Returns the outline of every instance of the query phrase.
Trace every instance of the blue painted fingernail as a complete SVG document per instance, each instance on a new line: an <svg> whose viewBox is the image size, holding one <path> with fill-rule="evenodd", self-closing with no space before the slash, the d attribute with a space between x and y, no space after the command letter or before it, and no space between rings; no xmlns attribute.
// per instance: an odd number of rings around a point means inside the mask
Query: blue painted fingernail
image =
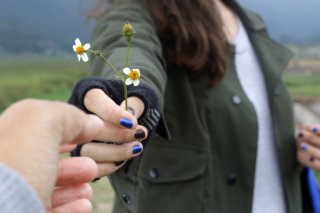
<svg viewBox="0 0 320 213"><path fill-rule="evenodd" d="M133 124L134 123L130 120L126 118L121 118L120 120L120 124L125 127L128 128L132 128Z"/></svg>
<svg viewBox="0 0 320 213"><path fill-rule="evenodd" d="M132 148L132 154L137 154L141 152L142 150L142 146L140 145L134 145Z"/></svg>
<svg viewBox="0 0 320 213"><path fill-rule="evenodd" d="M312 132L315 133L316 133L320 130L319 129L315 127L316 128L312 128Z"/></svg>
<svg viewBox="0 0 320 213"><path fill-rule="evenodd" d="M300 147L302 150L307 151L308 151L308 146L305 144L301 144Z"/></svg>

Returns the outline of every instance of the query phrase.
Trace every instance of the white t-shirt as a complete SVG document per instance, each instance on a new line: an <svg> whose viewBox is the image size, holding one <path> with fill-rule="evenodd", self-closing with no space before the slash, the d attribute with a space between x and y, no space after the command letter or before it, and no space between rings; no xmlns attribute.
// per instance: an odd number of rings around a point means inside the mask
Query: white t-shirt
<svg viewBox="0 0 320 213"><path fill-rule="evenodd" d="M254 50L249 39L245 29L240 20L238 21L239 31L232 43L235 45L236 52L235 59L237 74L243 89L254 107L258 121L258 142L256 165L252 209L252 213L285 213L286 209L284 192L280 172L278 159L276 155L276 151L272 121L267 94L267 91L264 76Z"/></svg>

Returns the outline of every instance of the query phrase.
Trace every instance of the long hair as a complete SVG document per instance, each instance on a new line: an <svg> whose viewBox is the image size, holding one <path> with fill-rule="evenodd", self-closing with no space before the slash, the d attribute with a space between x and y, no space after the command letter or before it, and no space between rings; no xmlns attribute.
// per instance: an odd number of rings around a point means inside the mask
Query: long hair
<svg viewBox="0 0 320 213"><path fill-rule="evenodd" d="M215 83L223 78L226 68L226 62L229 50L227 39L223 31L223 26L220 13L213 0L143 0L154 21L157 33L163 45L163 52L169 67L170 65L182 67L192 76L205 72L209 77L211 83ZM98 18L102 13L102 7L103 3L108 3L108 0L97 0L96 6L87 16L91 18ZM222 0L227 4L232 0Z"/></svg>
<svg viewBox="0 0 320 213"><path fill-rule="evenodd" d="M191 75L195 75L206 71L212 83L216 83L223 78L226 68L226 62L229 48L226 36L223 31L223 26L220 14L213 1L207 0L144 0L154 21L158 35L163 45L164 54L169 64L181 66Z"/></svg>

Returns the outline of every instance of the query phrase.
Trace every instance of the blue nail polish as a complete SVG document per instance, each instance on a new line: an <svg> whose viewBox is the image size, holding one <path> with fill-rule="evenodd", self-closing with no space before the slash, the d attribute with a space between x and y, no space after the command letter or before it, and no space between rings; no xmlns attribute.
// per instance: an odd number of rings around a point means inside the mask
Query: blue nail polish
<svg viewBox="0 0 320 213"><path fill-rule="evenodd" d="M134 123L130 120L126 118L121 118L120 120L120 124L125 127L128 128L132 128L133 124Z"/></svg>
<svg viewBox="0 0 320 213"><path fill-rule="evenodd" d="M141 152L142 150L142 146L140 145L134 145L132 148L132 154L137 154Z"/></svg>
<svg viewBox="0 0 320 213"><path fill-rule="evenodd" d="M316 128L312 128L312 132L315 133L316 133L320 130L319 129L315 127Z"/></svg>
<svg viewBox="0 0 320 213"><path fill-rule="evenodd" d="M302 150L307 151L308 151L308 146L305 144L301 144L300 147Z"/></svg>

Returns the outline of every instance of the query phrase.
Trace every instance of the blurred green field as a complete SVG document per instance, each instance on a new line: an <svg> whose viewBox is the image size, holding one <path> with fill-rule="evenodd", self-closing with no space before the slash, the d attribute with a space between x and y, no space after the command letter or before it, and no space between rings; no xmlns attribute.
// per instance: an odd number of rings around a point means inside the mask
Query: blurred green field
<svg viewBox="0 0 320 213"><path fill-rule="evenodd" d="M77 80L88 75L89 67L89 63L78 62L75 56L59 57L20 57L14 57L0 58L0 112L6 107L13 102L23 98L42 98L66 101L70 95L72 88ZM285 75L285 81L294 98L298 99L305 98L320 98L320 72L315 72L317 73L306 75L302 73L288 74Z"/></svg>
<svg viewBox="0 0 320 213"><path fill-rule="evenodd" d="M16 57L0 58L0 112L13 102L23 98L41 98L66 101L70 95L73 87L79 79L88 75L89 67L89 63L78 62L75 56L61 57L21 57ZM320 100L320 71L310 75L304 75L303 73L285 74L285 81L290 91L295 99L308 98ZM94 213L110 213L112 208L112 201L114 194L106 178L92 184L94 191L94 197L93 201L94 207Z"/></svg>
<svg viewBox="0 0 320 213"><path fill-rule="evenodd" d="M66 58L36 57L20 57L0 58L0 111L13 102L23 98L42 98L58 100L67 100L71 93L71 90L77 80L87 75L89 69L89 65L85 63L81 63L77 61L76 57L71 57L64 57Z"/></svg>
<svg viewBox="0 0 320 213"><path fill-rule="evenodd" d="M301 100L306 99L315 99L320 100L320 72L315 72L316 73L308 74L299 73L291 74L286 74L284 78L285 82L288 87L290 92L296 100L297 99ZM319 70L320 71L320 67Z"/></svg>

